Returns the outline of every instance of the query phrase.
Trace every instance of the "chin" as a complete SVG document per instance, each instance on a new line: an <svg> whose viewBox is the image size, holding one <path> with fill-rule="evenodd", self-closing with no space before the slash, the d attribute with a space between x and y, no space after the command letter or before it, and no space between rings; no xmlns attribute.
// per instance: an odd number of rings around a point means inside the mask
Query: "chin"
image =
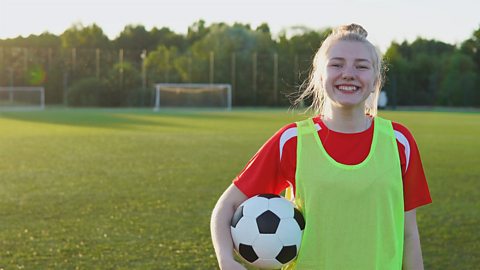
<svg viewBox="0 0 480 270"><path fill-rule="evenodd" d="M365 103L361 101L335 101L335 104L339 107L351 108L360 107L364 107Z"/></svg>

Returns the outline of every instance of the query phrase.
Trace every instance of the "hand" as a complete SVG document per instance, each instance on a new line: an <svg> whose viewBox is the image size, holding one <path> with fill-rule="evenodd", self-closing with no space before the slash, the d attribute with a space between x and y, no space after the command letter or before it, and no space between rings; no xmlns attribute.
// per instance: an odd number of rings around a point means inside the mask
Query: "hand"
<svg viewBox="0 0 480 270"><path fill-rule="evenodd" d="M246 270L246 268L242 265L236 261L234 260L230 260L232 261L225 262L220 265L220 269L223 270Z"/></svg>

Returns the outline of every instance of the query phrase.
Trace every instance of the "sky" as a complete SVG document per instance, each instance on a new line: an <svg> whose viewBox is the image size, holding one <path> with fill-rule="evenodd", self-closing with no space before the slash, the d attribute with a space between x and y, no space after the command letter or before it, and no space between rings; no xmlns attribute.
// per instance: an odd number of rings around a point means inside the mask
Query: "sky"
<svg viewBox="0 0 480 270"><path fill-rule="evenodd" d="M274 37L278 35L282 30L297 26L303 26L316 30L354 22L362 25L369 33L369 40L384 51L392 41L401 42L405 40L410 42L419 37L438 40L452 44L457 44L470 37L474 31L480 27L480 1L476 0L300 0L0 0L0 39L11 38L19 36L37 35L47 31L54 34L59 35L77 22L87 26L96 22L110 39L116 38L126 25L142 24L149 30L153 27L167 27L176 32L184 34L193 23L203 18L208 25L218 22L231 24L235 22L248 23L254 28L264 22L268 24Z"/></svg>

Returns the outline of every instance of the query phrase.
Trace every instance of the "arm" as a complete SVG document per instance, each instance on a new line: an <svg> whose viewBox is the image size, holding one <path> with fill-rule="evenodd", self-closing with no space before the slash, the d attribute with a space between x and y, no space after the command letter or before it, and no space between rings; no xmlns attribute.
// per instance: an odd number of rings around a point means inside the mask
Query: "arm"
<svg viewBox="0 0 480 270"><path fill-rule="evenodd" d="M414 209L405 213L405 224L404 245L403 270L424 270L421 248L420 241L416 219L416 210Z"/></svg>
<svg viewBox="0 0 480 270"><path fill-rule="evenodd" d="M241 192L236 186L231 184L219 199L212 213L210 226L213 245L215 250L220 269L245 269L243 266L235 261L233 255L233 243L230 230L230 222L236 208L244 201L249 198Z"/></svg>

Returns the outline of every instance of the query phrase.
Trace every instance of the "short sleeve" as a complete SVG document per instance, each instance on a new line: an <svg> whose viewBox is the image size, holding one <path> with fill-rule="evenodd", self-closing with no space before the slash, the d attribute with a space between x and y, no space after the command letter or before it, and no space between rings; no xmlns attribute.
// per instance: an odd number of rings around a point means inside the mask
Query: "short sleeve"
<svg viewBox="0 0 480 270"><path fill-rule="evenodd" d="M241 172L237 175L233 181L234 185L248 197L256 196L257 194L268 193L278 194L284 190L289 184L282 175L282 172L280 158L280 139L283 132L296 124L291 124L284 127L277 132L270 138L266 142L248 162Z"/></svg>
<svg viewBox="0 0 480 270"><path fill-rule="evenodd" d="M402 162L402 171L404 195L404 205L405 211L409 211L421 206L431 203L432 201L429 190L418 147L413 136L407 128L402 125L394 122L393 125Z"/></svg>

